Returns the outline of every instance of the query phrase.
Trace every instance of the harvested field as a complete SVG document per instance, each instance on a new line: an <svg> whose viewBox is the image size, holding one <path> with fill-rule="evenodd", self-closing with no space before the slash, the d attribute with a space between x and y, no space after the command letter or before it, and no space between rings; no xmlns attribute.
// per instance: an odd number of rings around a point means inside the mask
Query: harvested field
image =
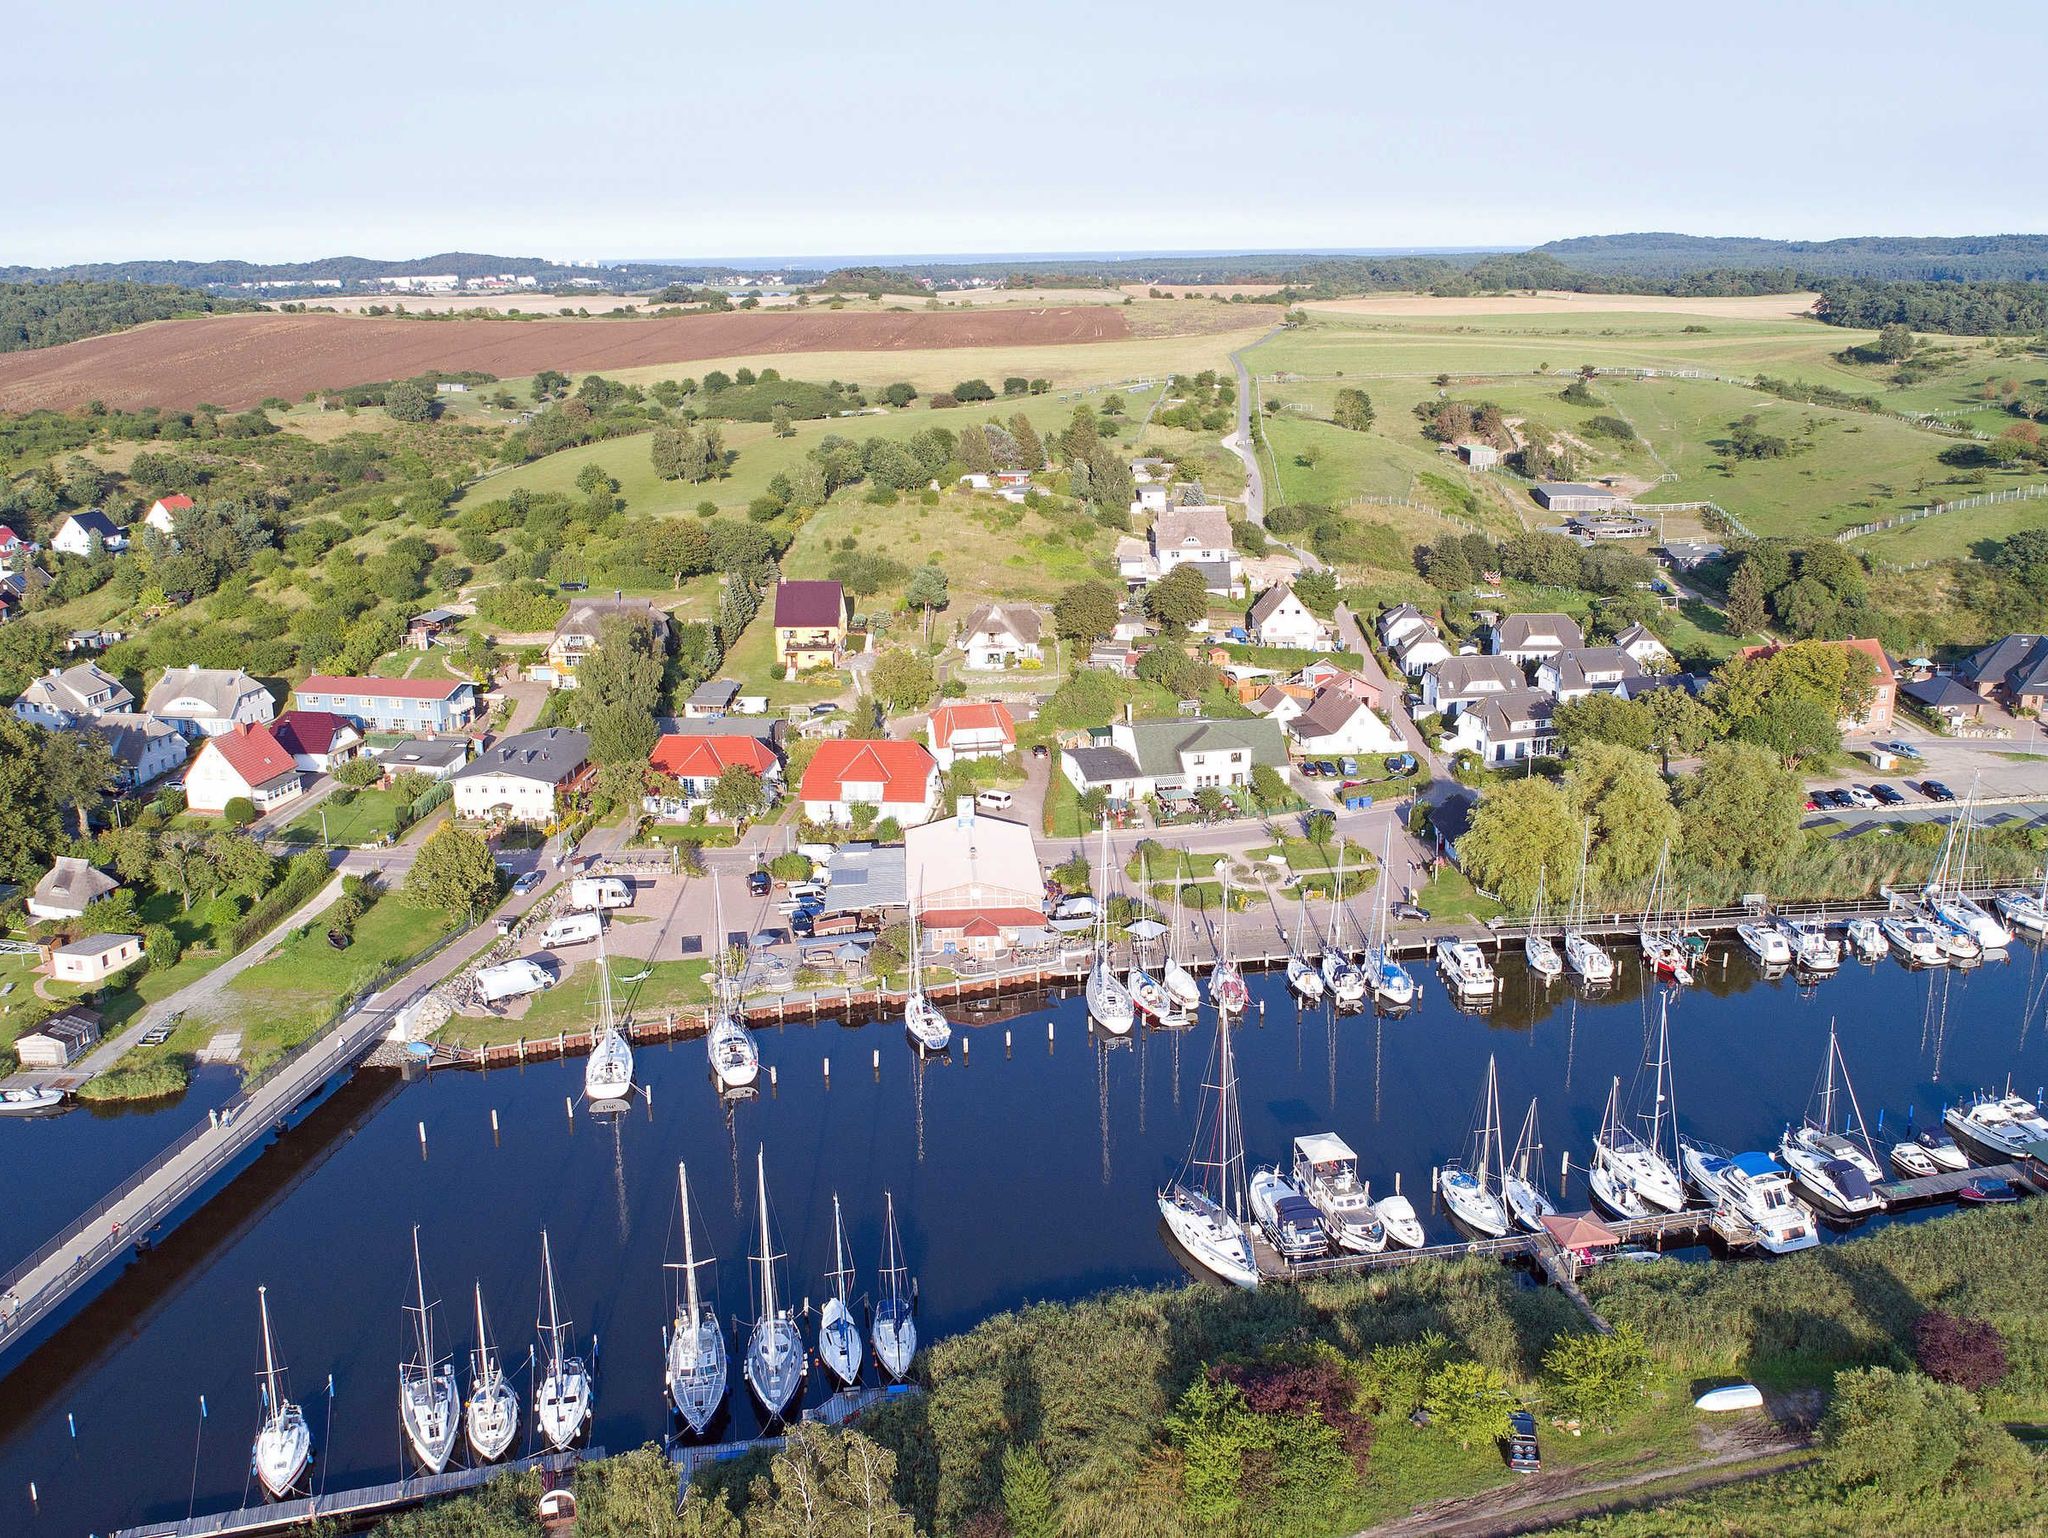
<svg viewBox="0 0 2048 1538"><path fill-rule="evenodd" d="M1819 295L1812 293L1702 298L1542 291L1532 295L1498 295L1447 297L1409 293L1384 293L1348 299L1302 301L1301 309L1349 315L1397 317L1420 320L1461 316L1531 316L1582 313L1654 313L1730 319L1770 320L1807 315Z"/></svg>
<svg viewBox="0 0 2048 1538"><path fill-rule="evenodd" d="M186 407L203 402L241 409L272 395L295 400L309 391L414 375L430 370L475 370L512 378L550 367L574 374L733 356L814 352L885 352L1103 342L1124 339L1130 330L1120 308L1094 307L892 313L733 313L654 319L520 321L487 319L435 320L325 315L245 314L162 322L52 348L0 356L0 409L75 408L97 399L115 408Z"/></svg>

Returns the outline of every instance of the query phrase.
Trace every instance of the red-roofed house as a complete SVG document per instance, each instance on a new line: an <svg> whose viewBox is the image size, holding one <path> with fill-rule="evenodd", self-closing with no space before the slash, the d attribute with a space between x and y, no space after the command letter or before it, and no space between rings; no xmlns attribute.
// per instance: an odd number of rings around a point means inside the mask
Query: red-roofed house
<svg viewBox="0 0 2048 1538"><path fill-rule="evenodd" d="M1016 748L1015 726L1008 708L997 701L940 706L932 712L928 725L928 735L934 757L941 770L949 771L956 760L1003 756Z"/></svg>
<svg viewBox="0 0 2048 1538"><path fill-rule="evenodd" d="M158 499L151 507L144 518L145 524L167 538L175 535L175 515L194 506L193 498L184 494L175 494Z"/></svg>
<svg viewBox="0 0 2048 1538"><path fill-rule="evenodd" d="M4 570L16 559L26 560L34 549L20 538L10 527L0 524L0 570Z"/></svg>
<svg viewBox="0 0 2048 1538"><path fill-rule="evenodd" d="M847 611L842 583L829 580L779 581L776 590L773 620L777 656L782 666L797 672L838 665L842 655L846 632Z"/></svg>
<svg viewBox="0 0 2048 1538"><path fill-rule="evenodd" d="M643 805L650 814L671 819L687 817L694 806L708 802L721 774L734 766L748 768L761 778L771 804L779 795L783 775L781 763L767 741L748 735L668 735L661 736L648 756L651 769L675 777L679 791L673 795L647 795Z"/></svg>
<svg viewBox="0 0 2048 1538"><path fill-rule="evenodd" d="M1814 643L1852 649L1866 655L1874 666L1873 691L1870 701L1860 716L1842 718L1838 724L1843 732L1860 731L1889 732L1894 722L1898 684L1897 678L1882 644L1874 638L1853 638L1844 640ZM1783 649L1779 644L1745 647L1737 655L1745 661L1768 657Z"/></svg>
<svg viewBox="0 0 2048 1538"><path fill-rule="evenodd" d="M278 715L271 724L271 732L281 746L290 754L299 770L311 773L329 773L335 766L348 762L357 756L363 741L362 733L343 717L323 711L291 710Z"/></svg>
<svg viewBox="0 0 2048 1538"><path fill-rule="evenodd" d="M893 818L904 827L928 821L937 806L940 778L936 761L921 743L893 740L869 741L829 739L823 741L802 776L800 791L805 816L814 822L850 824L855 806L874 806L878 818Z"/></svg>
<svg viewBox="0 0 2048 1538"><path fill-rule="evenodd" d="M244 723L224 733L204 739L186 772L184 784L189 811L200 813L220 813L236 797L249 799L260 815L298 798L304 789L293 756L278 740L267 723Z"/></svg>

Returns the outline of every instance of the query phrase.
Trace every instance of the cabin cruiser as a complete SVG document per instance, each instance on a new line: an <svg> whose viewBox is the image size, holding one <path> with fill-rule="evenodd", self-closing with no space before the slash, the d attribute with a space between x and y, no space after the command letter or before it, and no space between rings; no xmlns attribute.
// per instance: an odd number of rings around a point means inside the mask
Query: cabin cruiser
<svg viewBox="0 0 2048 1538"><path fill-rule="evenodd" d="M1898 1174L1907 1179L1931 1177L1939 1174L1940 1170L1927 1150L1911 1139L1894 1144L1888 1152L1889 1160Z"/></svg>
<svg viewBox="0 0 2048 1538"><path fill-rule="evenodd" d="M0 1115L32 1115L58 1109L65 1099L62 1091L47 1086L32 1085L25 1087L0 1088Z"/></svg>
<svg viewBox="0 0 2048 1538"><path fill-rule="evenodd" d="M1356 1153L1336 1134L1318 1133L1293 1139L1293 1183L1316 1208L1330 1236L1342 1250L1358 1253L1379 1253L1387 1247L1389 1235L1367 1185L1358 1179Z"/></svg>
<svg viewBox="0 0 2048 1538"><path fill-rule="evenodd" d="M1681 1151L1689 1180L1709 1200L1726 1206L1746 1220L1756 1232L1758 1245L1770 1254L1786 1254L1814 1246L1820 1241L1814 1213L1794 1194L1787 1172L1765 1152L1730 1154L1705 1144L1685 1142Z"/></svg>
<svg viewBox="0 0 2048 1538"><path fill-rule="evenodd" d="M1851 1137L1805 1127L1788 1131L1780 1142L1779 1157L1803 1192L1819 1206L1843 1217L1861 1217L1883 1211L1887 1203L1873 1188L1884 1180L1882 1170Z"/></svg>
<svg viewBox="0 0 2048 1538"><path fill-rule="evenodd" d="M1425 1242L1423 1229L1411 1201L1397 1189L1394 1194L1380 1198L1376 1204L1376 1209L1390 1245L1408 1248L1422 1248Z"/></svg>
<svg viewBox="0 0 2048 1538"><path fill-rule="evenodd" d="M1942 1126L1934 1126L1921 1131L1911 1140L1939 1170L1954 1172L1961 1171L1971 1167L1968 1154Z"/></svg>
<svg viewBox="0 0 2048 1538"><path fill-rule="evenodd" d="M1946 965L1949 958L1940 937L1932 926L1915 916L1895 914L1886 916L1881 922L1881 930L1900 957L1910 965L1924 967Z"/></svg>
<svg viewBox="0 0 2048 1538"><path fill-rule="evenodd" d="M1792 948L1785 936L1773 926L1758 922L1741 922L1736 927L1737 936L1746 949L1766 968L1782 968L1790 965L1793 959Z"/></svg>
<svg viewBox="0 0 2048 1538"><path fill-rule="evenodd" d="M1970 1149L1982 1151L1996 1161L2018 1160L2033 1143L2048 1139L2048 1120L2032 1102L2009 1092L1999 1097L1981 1096L1968 1103L1950 1107L1943 1115L1948 1128Z"/></svg>
<svg viewBox="0 0 2048 1538"><path fill-rule="evenodd" d="M1888 954L1889 946L1886 931L1877 920L1866 917L1850 919L1844 927L1849 946L1860 959L1867 961L1880 961Z"/></svg>
<svg viewBox="0 0 2048 1538"><path fill-rule="evenodd" d="M1490 996L1495 990L1497 983L1495 972L1477 942L1447 936L1437 940L1435 947L1435 959L1450 988L1462 997Z"/></svg>
<svg viewBox="0 0 2048 1538"><path fill-rule="evenodd" d="M1823 925L1816 921L1780 918L1777 923L1777 930L1790 948L1794 965L1804 973L1820 975L1831 974L1839 970L1843 958L1842 945L1828 935Z"/></svg>
<svg viewBox="0 0 2048 1538"><path fill-rule="evenodd" d="M1937 913L1929 926L1934 933L1945 957L1952 965L1970 965L1980 960L1985 953L1985 946L1969 928L1952 922Z"/></svg>
<svg viewBox="0 0 2048 1538"><path fill-rule="evenodd" d="M1312 1259L1325 1254L1329 1242L1322 1216L1314 1204L1278 1169L1260 1169L1253 1174L1249 1183L1249 1202L1253 1215L1281 1257L1291 1261Z"/></svg>

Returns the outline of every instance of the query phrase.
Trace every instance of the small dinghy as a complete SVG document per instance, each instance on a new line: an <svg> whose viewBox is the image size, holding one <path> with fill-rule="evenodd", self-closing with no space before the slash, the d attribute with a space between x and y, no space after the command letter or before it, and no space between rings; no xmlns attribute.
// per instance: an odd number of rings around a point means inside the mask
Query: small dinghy
<svg viewBox="0 0 2048 1538"><path fill-rule="evenodd" d="M1764 1403L1761 1391L1753 1384L1741 1383L1712 1390L1696 1399L1694 1408L1709 1413L1717 1413L1761 1409Z"/></svg>

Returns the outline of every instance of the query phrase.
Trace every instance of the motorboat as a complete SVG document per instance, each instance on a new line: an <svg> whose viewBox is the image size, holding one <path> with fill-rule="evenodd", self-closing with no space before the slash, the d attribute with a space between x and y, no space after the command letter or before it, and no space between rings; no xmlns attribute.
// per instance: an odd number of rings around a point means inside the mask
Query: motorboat
<svg viewBox="0 0 2048 1538"><path fill-rule="evenodd" d="M568 1322L560 1318L548 1233L543 1229L543 1302L545 1311L539 1323L543 1349L539 1361L541 1376L535 1390L536 1424L549 1445L556 1451L567 1451L588 1426L594 1408L594 1388L590 1371L581 1357L567 1350Z"/></svg>
<svg viewBox="0 0 2048 1538"><path fill-rule="evenodd" d="M1685 1141L1681 1151L1688 1178L1704 1197L1747 1220L1760 1247L1770 1254L1785 1254L1812 1247L1819 1242L1818 1226L1813 1213L1794 1193L1788 1173L1766 1152L1731 1154L1707 1144Z"/></svg>
<svg viewBox="0 0 2048 1538"><path fill-rule="evenodd" d="M724 1335L714 1303L704 1301L697 1274L700 1267L713 1263L710 1255L701 1260L695 1255L693 1223L685 1165L678 1163L679 1200L684 1251L681 1287L677 1310L665 1341L664 1376L671 1401L694 1434L703 1434L726 1395L729 1369Z"/></svg>
<svg viewBox="0 0 2048 1538"><path fill-rule="evenodd" d="M36 1115L56 1110L63 1105L66 1095L60 1090L41 1084L0 1089L0 1115Z"/></svg>
<svg viewBox="0 0 2048 1538"><path fill-rule="evenodd" d="M1901 1176L1910 1179L1930 1177L1940 1174L1940 1169L1927 1150L1916 1141L1906 1140L1893 1145L1887 1153L1891 1164Z"/></svg>
<svg viewBox="0 0 2048 1538"><path fill-rule="evenodd" d="M1650 1079L1650 1106L1635 1118L1645 1129L1640 1135L1622 1114L1619 1077L1614 1078L1588 1170L1589 1187L1597 1204L1622 1219L1646 1217L1658 1211L1676 1212L1685 1205L1684 1187L1675 1153L1665 1153L1667 1128L1675 1143L1675 1106L1670 1076L1667 1003L1660 1013L1654 1060L1643 1064Z"/></svg>
<svg viewBox="0 0 2048 1538"><path fill-rule="evenodd" d="M901 1382L907 1377L916 1354L917 1338L914 1314L915 1292L902 1251L900 1236L893 1208L893 1193L885 1191L885 1245L880 1272L881 1296L875 1306L872 1334L877 1362L891 1379Z"/></svg>
<svg viewBox="0 0 2048 1538"><path fill-rule="evenodd" d="M1736 925L1737 937L1763 967L1770 968L1783 968L1791 965L1793 958L1792 948L1784 935L1773 926L1758 922L1746 921Z"/></svg>
<svg viewBox="0 0 2048 1538"><path fill-rule="evenodd" d="M463 1415L468 1443L480 1462L489 1463L504 1455L516 1435L519 1421L519 1399L503 1369L487 1330L480 1281L475 1288L475 1319L478 1343L471 1356L471 1384Z"/></svg>
<svg viewBox="0 0 2048 1538"><path fill-rule="evenodd" d="M1502 1170L1501 1195L1510 1215L1517 1225L1532 1232L1541 1230L1543 1217L1556 1215L1556 1208L1546 1190L1542 1168L1542 1149L1537 1100L1532 1097L1514 1152Z"/></svg>
<svg viewBox="0 0 2048 1538"><path fill-rule="evenodd" d="M1379 1253L1387 1247L1388 1233L1367 1185L1359 1179L1357 1155L1340 1137L1330 1133L1316 1133L1293 1139L1293 1183L1319 1211L1326 1230L1341 1250L1357 1253Z"/></svg>
<svg viewBox="0 0 2048 1538"><path fill-rule="evenodd" d="M1970 1205L1991 1205L2012 1203L2019 1199L2019 1192L2012 1182L1999 1177L1980 1176L1964 1186L1957 1192L1957 1201Z"/></svg>
<svg viewBox="0 0 2048 1538"><path fill-rule="evenodd" d="M1875 1188L1885 1179L1874 1148L1870 1142L1840 1048L1837 1032L1831 1021L1825 1062L1804 1125L1786 1131L1780 1143L1778 1156L1805 1195L1834 1216L1857 1219L1884 1210L1885 1201Z"/></svg>
<svg viewBox="0 0 2048 1538"><path fill-rule="evenodd" d="M1966 926L1949 920L1936 911L1929 926L1933 931L1943 954L1951 965L1971 965L1982 959L1986 949L1974 932Z"/></svg>
<svg viewBox="0 0 2048 1538"><path fill-rule="evenodd" d="M761 1252L755 1258L758 1267L760 1312L750 1334L742 1371L766 1419L775 1420L785 1414L805 1374L805 1352L793 1312L779 1303L775 1269L780 1257L772 1251L765 1179L765 1151L757 1144L757 1182Z"/></svg>
<svg viewBox="0 0 2048 1538"><path fill-rule="evenodd" d="M2048 900L2041 892L2016 889L2001 893L1995 899L1996 908L2008 924L2014 928L2036 935L2048 935Z"/></svg>
<svg viewBox="0 0 2048 1538"><path fill-rule="evenodd" d="M1490 1056L1479 1112L1474 1125L1470 1162L1449 1161L1436 1172L1437 1191L1452 1217L1470 1231L1489 1238L1505 1236L1511 1221L1498 1189L1499 1177L1506 1163L1501 1142L1496 1060Z"/></svg>
<svg viewBox="0 0 2048 1538"><path fill-rule="evenodd" d="M1893 912L1880 921L1881 931L1900 958L1912 966L1927 967L1946 965L1949 957L1935 928L1914 915Z"/></svg>
<svg viewBox="0 0 2048 1538"><path fill-rule="evenodd" d="M1866 917L1850 919L1844 927L1849 946L1859 958L1865 961L1880 961L1888 954L1890 943L1886 930L1878 920Z"/></svg>
<svg viewBox="0 0 2048 1538"><path fill-rule="evenodd" d="M908 941L910 978L904 1016L906 1033L917 1047L924 1052L942 1052L950 1045L952 1026L926 992L923 973L923 944L914 911L910 916Z"/></svg>
<svg viewBox="0 0 2048 1538"><path fill-rule="evenodd" d="M1943 1115L1947 1126L1966 1148L1987 1155L1986 1162L2006 1162L2022 1158L2031 1144L2048 1139L2048 1121L2034 1103L2008 1091L2000 1096L1985 1095L1947 1109Z"/></svg>
<svg viewBox="0 0 2048 1538"><path fill-rule="evenodd" d="M1943 1127L1938 1125L1918 1132L1912 1140L1939 1169L1953 1172L1970 1168L1969 1155Z"/></svg>
<svg viewBox="0 0 2048 1538"><path fill-rule="evenodd" d="M418 1229L415 1225L413 1235L417 1305L406 1308L414 1320L416 1352L413 1359L401 1365L399 1376L399 1407L402 1427L417 1461L430 1475L444 1472L459 1434L461 1402L453 1368L447 1359L436 1355L432 1329L432 1307L425 1298Z"/></svg>
<svg viewBox="0 0 2048 1538"><path fill-rule="evenodd" d="M835 1258L835 1267L828 1275L829 1291L821 1307L818 1334L818 1356L834 1380L842 1387L851 1388L859 1382L864 1348L861 1333L854 1320L850 1298L854 1271L846 1253L839 1196L833 1193Z"/></svg>
<svg viewBox="0 0 2048 1538"><path fill-rule="evenodd" d="M1215 1058L1217 1073L1213 1083L1205 1083L1195 1137L1180 1174L1156 1193L1159 1211L1175 1241L1200 1268L1220 1280L1247 1289L1256 1289L1259 1280L1251 1239L1245 1224L1245 1172L1228 1014L1219 1009Z"/></svg>
<svg viewBox="0 0 2048 1538"><path fill-rule="evenodd" d="M1394 1194L1380 1198L1375 1205L1380 1220L1385 1228L1389 1245L1407 1248L1422 1248L1425 1242L1424 1231L1411 1201L1397 1189Z"/></svg>
<svg viewBox="0 0 2048 1538"><path fill-rule="evenodd" d="M1816 921L1779 918L1776 928L1790 949L1793 963L1798 970L1809 975L1827 975L1838 971L1842 963L1843 955L1841 943L1830 937L1824 926Z"/></svg>
<svg viewBox="0 0 2048 1538"><path fill-rule="evenodd" d="M1968 935L1978 943L1981 951L1997 951L2009 947L2013 938L2012 932L1999 917L1970 896L1959 893L1945 893L1932 898L1933 913L1945 924Z"/></svg>
<svg viewBox="0 0 2048 1538"><path fill-rule="evenodd" d="M311 1460L310 1432L299 1404L285 1397L282 1371L277 1365L267 1307L267 1287L258 1286L264 1364L261 1376L263 1413L252 1449L252 1470L274 1500L282 1500L292 1493Z"/></svg>
<svg viewBox="0 0 2048 1538"><path fill-rule="evenodd" d="M1451 936L1438 938L1435 947L1435 960L1449 987L1462 998L1491 996L1497 988L1497 979L1493 968L1476 942Z"/></svg>
<svg viewBox="0 0 2048 1538"><path fill-rule="evenodd" d="M1255 1171L1249 1181L1248 1200L1253 1215L1280 1256L1291 1261L1314 1259L1328 1250L1329 1238L1320 1212L1282 1171L1268 1168Z"/></svg>

